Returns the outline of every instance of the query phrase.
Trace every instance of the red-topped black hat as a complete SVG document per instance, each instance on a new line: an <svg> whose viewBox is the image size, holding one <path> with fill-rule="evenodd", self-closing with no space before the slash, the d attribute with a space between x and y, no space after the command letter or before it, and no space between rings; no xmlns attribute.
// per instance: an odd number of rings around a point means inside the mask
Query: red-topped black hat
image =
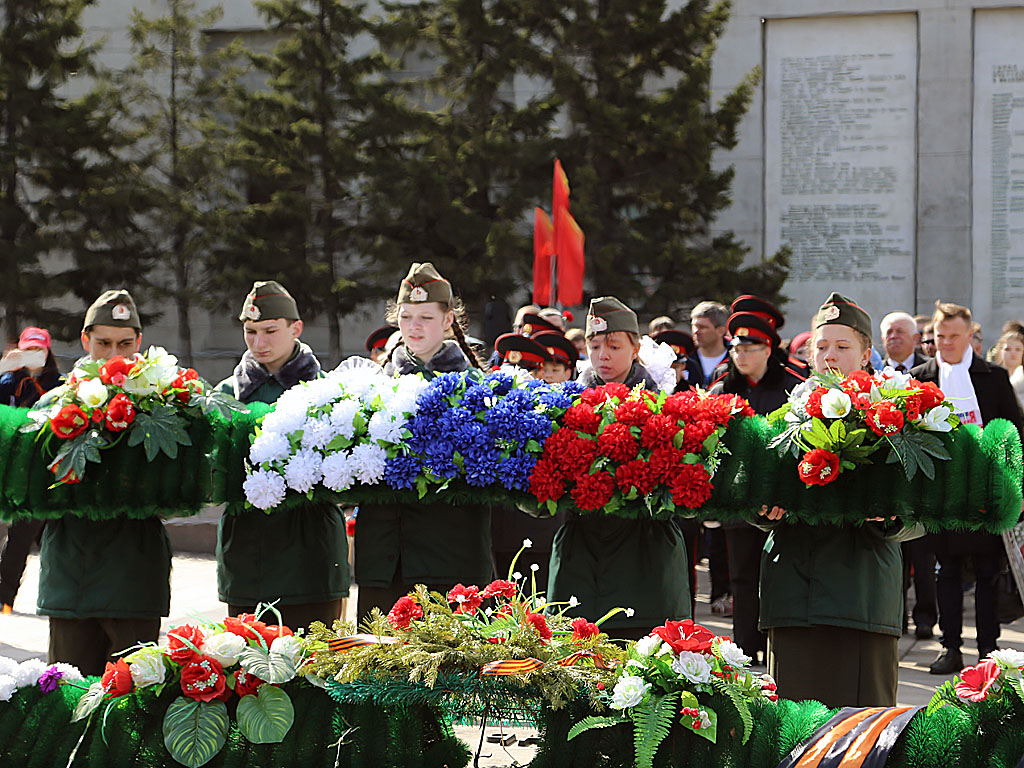
<svg viewBox="0 0 1024 768"><path fill-rule="evenodd" d="M574 344L561 333L549 331L543 331L533 335L531 339L543 347L554 362L560 363L572 369L579 358L579 354Z"/></svg>
<svg viewBox="0 0 1024 768"><path fill-rule="evenodd" d="M759 297L752 295L741 295L733 301L730 308L732 313L749 313L757 315L769 322L776 331L784 326L784 318L780 311L771 303Z"/></svg>
<svg viewBox="0 0 1024 768"><path fill-rule="evenodd" d="M365 347L368 352L385 347L389 338L398 329L392 326L384 326L373 331L367 338L365 343Z"/></svg>
<svg viewBox="0 0 1024 768"><path fill-rule="evenodd" d="M691 335L684 331L673 329L669 329L655 334L651 337L655 342L667 344L674 350L677 356L677 360L696 353L696 347Z"/></svg>
<svg viewBox="0 0 1024 768"><path fill-rule="evenodd" d="M543 363L551 360L546 348L527 336L511 333L497 337L495 344L495 349L502 357L502 361L530 370L541 367Z"/></svg>
<svg viewBox="0 0 1024 768"><path fill-rule="evenodd" d="M775 348L779 346L781 341L771 322L758 314L746 312L732 314L727 322L728 331L732 339L732 346L747 344L765 344Z"/></svg>
<svg viewBox="0 0 1024 768"><path fill-rule="evenodd" d="M560 328L540 315L532 313L525 313L522 317L522 324L520 333L525 336L529 336L544 331L550 331L562 333Z"/></svg>

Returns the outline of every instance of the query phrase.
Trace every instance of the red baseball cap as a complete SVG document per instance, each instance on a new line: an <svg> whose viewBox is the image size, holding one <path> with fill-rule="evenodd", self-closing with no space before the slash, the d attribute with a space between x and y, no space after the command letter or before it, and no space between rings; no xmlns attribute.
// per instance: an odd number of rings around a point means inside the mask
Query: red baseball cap
<svg viewBox="0 0 1024 768"><path fill-rule="evenodd" d="M34 327L27 327L21 332L18 344L18 349L25 350L33 348L42 348L48 351L51 349L51 337L49 332L45 329Z"/></svg>

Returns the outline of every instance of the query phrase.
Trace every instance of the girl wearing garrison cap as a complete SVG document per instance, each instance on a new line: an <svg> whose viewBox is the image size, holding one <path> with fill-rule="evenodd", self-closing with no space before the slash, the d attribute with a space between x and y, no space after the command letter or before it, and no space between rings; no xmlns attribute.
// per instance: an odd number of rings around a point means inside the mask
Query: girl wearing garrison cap
<svg viewBox="0 0 1024 768"><path fill-rule="evenodd" d="M488 507L455 507L445 504L392 504L361 505L356 527L355 546L355 575L359 586L357 611L360 621L374 606L387 613L399 597L406 595L417 584L426 584L430 589L445 592L457 583L485 583L492 578L490 516ZM443 373L470 370L482 377L479 365L463 334L464 309L453 293L451 285L430 263L414 263L401 283L395 303L389 310L387 320L397 325L403 342L394 349L383 370L389 375L419 373L429 379Z"/></svg>
<svg viewBox="0 0 1024 768"><path fill-rule="evenodd" d="M556 535L550 566L550 601L569 601L572 596L579 600L579 608L569 610L581 615L600 616L614 607L632 608L632 615L617 614L602 625L612 636L637 639L649 633L650 627L662 624L666 619L679 620L692 617L686 551L681 531L674 521L658 521L640 518L630 519L596 514L584 515L571 514ZM615 381L656 390L657 386L637 358L639 347L639 327L635 313L612 296L593 300L587 318L587 341L591 364L584 367L578 379L588 387Z"/></svg>
<svg viewBox="0 0 1024 768"><path fill-rule="evenodd" d="M924 530L918 525L908 527L898 520L872 520L863 525L836 527L773 523L762 554L760 629L768 631L769 671L777 681L780 692L792 700L815 699L831 707L896 705L898 663L897 648L903 618L902 565L899 541L919 537ZM811 343L814 371L834 370L844 376L868 366L872 326L868 314L850 299L834 292L818 311L813 324ZM760 510L769 521L780 521L786 511L777 506Z"/></svg>

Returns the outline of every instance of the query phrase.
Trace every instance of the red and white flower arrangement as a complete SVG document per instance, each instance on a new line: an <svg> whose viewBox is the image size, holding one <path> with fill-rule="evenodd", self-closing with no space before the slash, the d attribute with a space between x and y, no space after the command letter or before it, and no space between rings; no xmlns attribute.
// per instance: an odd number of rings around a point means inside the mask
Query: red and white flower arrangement
<svg viewBox="0 0 1024 768"><path fill-rule="evenodd" d="M790 452L798 459L797 471L805 486L826 485L836 480L841 473L872 462L870 458L878 449L888 448L887 463L900 463L909 481L920 470L930 479L934 478L934 459L948 460L950 455L936 434L950 431L960 423L942 392L933 382L923 383L904 373L888 368L880 372L855 371L844 377L832 372L816 373L793 390L787 403L768 417L769 421L785 421L786 429L769 443L783 453Z"/></svg>
<svg viewBox="0 0 1024 768"><path fill-rule="evenodd" d="M100 450L109 449L126 437L129 446L142 445L150 462L161 452L173 459L177 457L179 445L191 446L186 419L217 412L226 417L233 411L246 411L234 397L215 391L191 368L179 368L176 358L161 347L151 347L144 355L116 356L106 360L82 360L72 370L64 384L49 392L22 431L39 431L47 442L54 438L60 441L49 467L55 476L55 485L77 483L84 479L87 462L100 463Z"/></svg>
<svg viewBox="0 0 1024 768"><path fill-rule="evenodd" d="M554 515L559 509L620 515L643 507L653 516L670 516L680 509L692 510L701 507L712 494L712 478L724 448L720 440L730 422L738 416L754 415L747 402L735 395L713 395L697 390L669 395L613 383L583 391L558 421L559 428L545 441L544 450L533 471L529 488L536 501Z"/></svg>
<svg viewBox="0 0 1024 768"><path fill-rule="evenodd" d="M929 715L944 706L951 705L965 711L984 702L999 701L1010 695L1016 699L1017 707L1024 704L1024 652L1012 649L1000 649L990 653L976 665L964 668L952 681L947 681L937 689L926 710Z"/></svg>

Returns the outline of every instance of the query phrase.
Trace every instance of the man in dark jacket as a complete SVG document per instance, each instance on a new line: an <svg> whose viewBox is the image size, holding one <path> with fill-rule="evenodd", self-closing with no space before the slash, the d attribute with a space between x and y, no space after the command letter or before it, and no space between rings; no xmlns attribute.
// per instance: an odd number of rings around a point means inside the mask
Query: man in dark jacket
<svg viewBox="0 0 1024 768"><path fill-rule="evenodd" d="M217 563L219 596L231 615L253 612L258 603L276 603L284 624L291 628L306 627L315 619L329 626L340 616L342 603L349 590L348 548L344 515L336 505L312 502L295 509L265 512L255 509L229 509L221 519L218 532ZM232 376L221 382L217 388L245 402L273 403L291 386L321 377L321 365L308 346L299 340L303 327L295 301L285 288L275 281L256 282L245 301L240 315L247 349Z"/></svg>
<svg viewBox="0 0 1024 768"><path fill-rule="evenodd" d="M922 382L935 382L945 394L948 402L963 422L981 425L997 418L1008 419L1021 431L1022 427L1021 413L1006 370L989 364L971 350L972 318L968 308L954 304L937 302L933 321L937 350L936 358L912 369L911 374ZM983 658L996 647L999 631L996 604L996 582L1002 562L1003 548L1000 537L992 534L943 532L929 537L938 559L937 594L942 651L930 668L930 673L947 675L959 672L964 665L960 649L963 614L962 566L968 557L973 563L976 580L976 622L979 657Z"/></svg>

